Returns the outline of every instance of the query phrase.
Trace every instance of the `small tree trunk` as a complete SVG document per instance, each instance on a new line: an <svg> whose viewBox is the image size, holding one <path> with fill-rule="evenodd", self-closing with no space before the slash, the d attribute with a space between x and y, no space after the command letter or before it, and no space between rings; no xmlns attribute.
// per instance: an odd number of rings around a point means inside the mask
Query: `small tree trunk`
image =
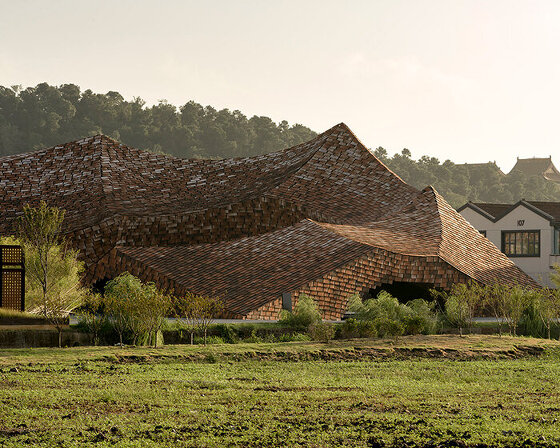
<svg viewBox="0 0 560 448"><path fill-rule="evenodd" d="M194 345L194 333L192 330L190 333L190 344L193 345Z"/></svg>
<svg viewBox="0 0 560 448"><path fill-rule="evenodd" d="M123 343L122 332L119 332L120 348L123 349Z"/></svg>
<svg viewBox="0 0 560 448"><path fill-rule="evenodd" d="M205 326L204 331L204 344L206 347L207 341L207 329Z"/></svg>
<svg viewBox="0 0 560 448"><path fill-rule="evenodd" d="M460 328L459 326L460 337L463 337L463 329L461 325Z"/></svg>
<svg viewBox="0 0 560 448"><path fill-rule="evenodd" d="M156 329L154 332L154 336L153 334L154 340L154 348L157 348L158 331L157 329Z"/></svg>
<svg viewBox="0 0 560 448"><path fill-rule="evenodd" d="M60 327L57 328L58 332L58 347L61 348L62 346L62 328Z"/></svg>
<svg viewBox="0 0 560 448"><path fill-rule="evenodd" d="M550 341L551 338L551 327L550 323L547 327L547 336Z"/></svg>

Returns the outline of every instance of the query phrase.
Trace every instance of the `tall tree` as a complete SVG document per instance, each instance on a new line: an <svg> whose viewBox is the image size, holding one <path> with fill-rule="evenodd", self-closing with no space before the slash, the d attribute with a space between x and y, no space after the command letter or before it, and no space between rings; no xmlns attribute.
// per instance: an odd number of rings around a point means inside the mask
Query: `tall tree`
<svg viewBox="0 0 560 448"><path fill-rule="evenodd" d="M41 312L44 316L58 331L58 343L60 348L62 341L62 331L70 311L81 305L85 297L85 292L81 286L81 274L83 270L83 263L77 260L77 252L65 248L60 236L61 228L65 213L55 207L50 207L43 201L38 208L33 208L28 205L24 206L23 213L18 224L18 236L25 252L25 263L27 283L26 288L26 299L32 308Z"/></svg>

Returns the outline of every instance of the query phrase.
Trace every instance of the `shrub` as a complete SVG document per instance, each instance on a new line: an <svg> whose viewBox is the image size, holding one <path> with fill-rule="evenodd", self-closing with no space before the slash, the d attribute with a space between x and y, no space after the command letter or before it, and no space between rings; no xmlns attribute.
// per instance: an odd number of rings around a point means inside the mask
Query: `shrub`
<svg viewBox="0 0 560 448"><path fill-rule="evenodd" d="M104 304L114 329L118 333L121 346L123 342L123 336L127 331L131 333L133 344L147 341L157 347L160 332L164 324L164 319L170 309L171 298L158 291L153 283L144 284L136 277L126 271L108 283L105 289L105 295Z"/></svg>
<svg viewBox="0 0 560 448"><path fill-rule="evenodd" d="M321 341L327 343L334 337L335 331L334 325L329 323L322 322L318 322L310 325L308 330L312 340L317 341Z"/></svg>
<svg viewBox="0 0 560 448"><path fill-rule="evenodd" d="M218 344L225 344L225 341L220 337L219 336L207 335L207 337L206 338L198 336L197 335L194 339L194 343L197 344L209 345Z"/></svg>
<svg viewBox="0 0 560 448"><path fill-rule="evenodd" d="M412 313L405 317L405 332L408 334L433 334L437 332L439 325L436 313L434 311L434 303L431 304L425 300L421 299L415 299L407 302L406 306L412 310Z"/></svg>
<svg viewBox="0 0 560 448"><path fill-rule="evenodd" d="M370 299L362 303L357 296L350 296L349 301L349 311L354 313L354 318L346 320L341 329L341 337L369 337L378 336L383 337L422 332L427 333L433 332L436 326L436 317L427 303L420 299L411 302L410 306L402 304L394 297L386 291L381 291L376 298Z"/></svg>
<svg viewBox="0 0 560 448"><path fill-rule="evenodd" d="M263 340L259 335L258 337L256 329L253 329L249 338L245 339L244 342L253 343L262 343L263 341Z"/></svg>
<svg viewBox="0 0 560 448"><path fill-rule="evenodd" d="M305 294L300 294L296 305L293 312L290 312L286 310L282 310L279 323L294 329L303 330L307 330L311 325L322 321L321 315L313 298Z"/></svg>
<svg viewBox="0 0 560 448"><path fill-rule="evenodd" d="M340 326L340 330L339 337L343 339L358 338L370 338L377 337L378 333L376 328L373 322L369 321L360 321L353 318L349 318Z"/></svg>
<svg viewBox="0 0 560 448"><path fill-rule="evenodd" d="M234 344L239 342L239 337L231 325L225 324L220 324L215 326L219 336L227 343Z"/></svg>
<svg viewBox="0 0 560 448"><path fill-rule="evenodd" d="M519 321L519 325L520 333L525 334L523 335L539 338L545 337L546 333L546 328L542 318L541 317L541 309L544 304L538 294L533 294L528 297L527 303Z"/></svg>
<svg viewBox="0 0 560 448"><path fill-rule="evenodd" d="M444 316L447 324L452 326L458 328L461 336L463 335L463 329L467 326L471 332L474 322L474 318L476 310L483 306L484 302L481 292L481 286L473 281L467 284L461 283L457 283L453 285L450 291L439 291L432 288L431 293L437 299L441 299L445 307Z"/></svg>
<svg viewBox="0 0 560 448"><path fill-rule="evenodd" d="M286 334L280 335L277 339L278 342L296 342L296 341L300 342L309 341L310 339L309 335L301 333L295 333L291 334Z"/></svg>

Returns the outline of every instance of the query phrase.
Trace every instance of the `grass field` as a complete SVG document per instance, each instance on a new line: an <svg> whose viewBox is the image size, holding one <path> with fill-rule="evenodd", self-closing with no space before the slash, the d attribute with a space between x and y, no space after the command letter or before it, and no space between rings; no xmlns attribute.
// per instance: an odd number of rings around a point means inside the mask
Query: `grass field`
<svg viewBox="0 0 560 448"><path fill-rule="evenodd" d="M286 446L454 447L527 446L551 447L560 446L560 343L534 339L484 336L414 336L392 341L383 340L338 342L327 345L313 343L243 344L202 347L174 346L160 349L126 348L15 349L0 351L0 445L8 447L31 446L95 446L138 447L161 446L277 447Z"/></svg>

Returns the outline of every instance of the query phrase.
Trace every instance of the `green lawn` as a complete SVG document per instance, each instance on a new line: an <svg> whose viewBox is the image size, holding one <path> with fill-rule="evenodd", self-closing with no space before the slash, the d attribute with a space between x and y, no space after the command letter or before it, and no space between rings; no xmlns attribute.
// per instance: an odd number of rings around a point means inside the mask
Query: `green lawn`
<svg viewBox="0 0 560 448"><path fill-rule="evenodd" d="M276 446L406 446L410 447L463 446L560 446L560 343L524 338L430 336L401 338L395 341L353 341L330 344L302 343L225 345L206 347L173 346L161 349L133 348L12 349L0 351L0 446L32 446L170 446L236 446L245 447Z"/></svg>

